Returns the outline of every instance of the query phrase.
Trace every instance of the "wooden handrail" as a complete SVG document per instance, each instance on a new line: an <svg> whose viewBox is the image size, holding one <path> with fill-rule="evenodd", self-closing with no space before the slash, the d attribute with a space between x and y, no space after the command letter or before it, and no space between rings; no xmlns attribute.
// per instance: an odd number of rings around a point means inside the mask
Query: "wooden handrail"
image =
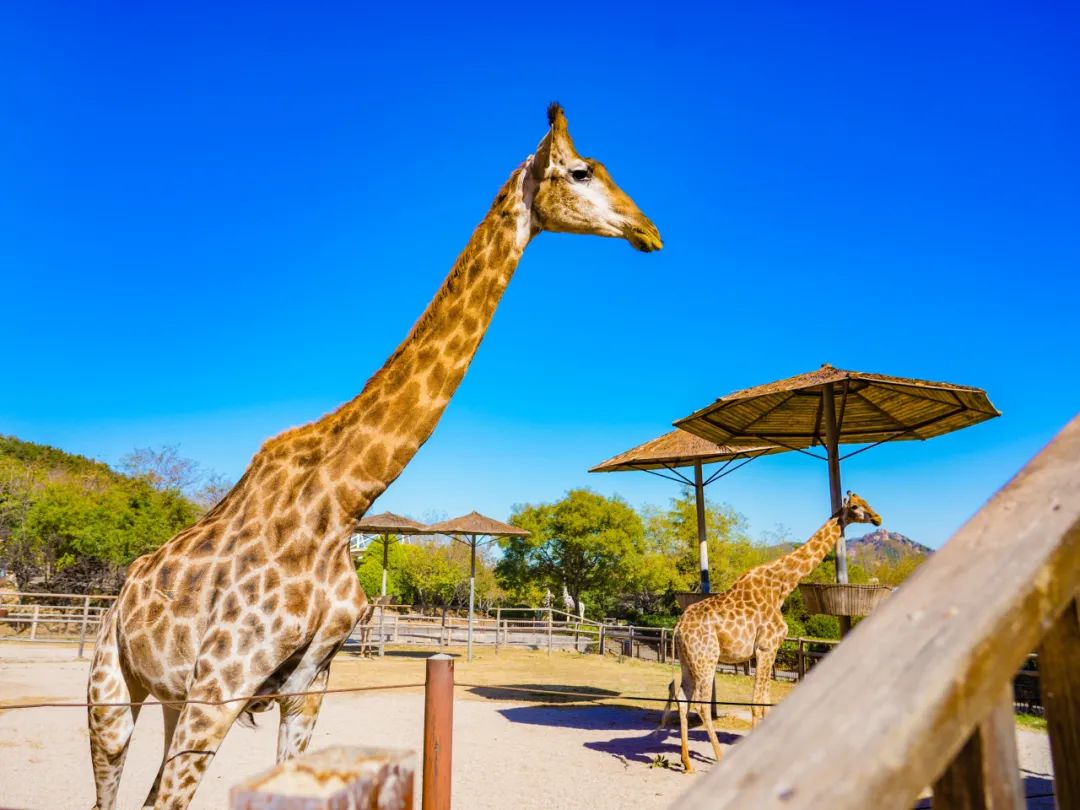
<svg viewBox="0 0 1080 810"><path fill-rule="evenodd" d="M1018 782L1012 724L1001 723L1007 687L1028 654L1042 644L1040 660L1043 683L1056 685L1045 697L1060 807L1080 807L1080 673L1065 666L1080 657L1076 598L1080 590L1080 417L1075 418L886 602L808 674L806 681L673 806L685 810L708 808L866 808L907 810L923 788L933 784L939 794L935 807L1018 807L1014 789Z"/></svg>

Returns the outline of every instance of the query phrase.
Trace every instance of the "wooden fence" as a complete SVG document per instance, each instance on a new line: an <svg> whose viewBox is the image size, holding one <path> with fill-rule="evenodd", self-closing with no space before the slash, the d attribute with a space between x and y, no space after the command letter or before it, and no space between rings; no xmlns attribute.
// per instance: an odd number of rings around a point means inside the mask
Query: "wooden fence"
<svg viewBox="0 0 1080 810"><path fill-rule="evenodd" d="M1025 801L1017 757L1011 681L1032 649L1039 649L1039 675L1054 767L1054 795L1059 808L1080 808L1080 540L1080 417L1076 417L1058 436L915 573L885 604L859 625L762 724L671 806L684 810L711 808L866 808L908 810L923 789L932 785L934 808L1024 808Z"/></svg>

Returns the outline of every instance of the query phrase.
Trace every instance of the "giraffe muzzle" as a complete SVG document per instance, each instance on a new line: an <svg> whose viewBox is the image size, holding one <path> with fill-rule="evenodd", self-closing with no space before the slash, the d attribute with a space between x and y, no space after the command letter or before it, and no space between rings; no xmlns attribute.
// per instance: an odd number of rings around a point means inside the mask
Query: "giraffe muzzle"
<svg viewBox="0 0 1080 810"><path fill-rule="evenodd" d="M647 225L632 225L626 232L626 238L634 248L642 252L653 252L663 249L663 243L658 230L655 225L646 220Z"/></svg>

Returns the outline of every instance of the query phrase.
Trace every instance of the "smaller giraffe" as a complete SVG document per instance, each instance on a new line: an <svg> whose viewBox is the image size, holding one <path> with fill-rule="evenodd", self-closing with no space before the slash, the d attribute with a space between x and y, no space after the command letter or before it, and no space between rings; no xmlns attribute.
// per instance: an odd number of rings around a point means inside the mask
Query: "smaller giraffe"
<svg viewBox="0 0 1080 810"><path fill-rule="evenodd" d="M709 708L710 690L718 662L741 663L757 657L753 703L762 704L770 700L771 672L777 651L787 634L787 624L781 612L782 603L803 578L812 572L835 545L846 524L859 523L881 524L881 518L863 499L849 491L840 511L834 515L802 546L772 562L755 567L740 577L730 589L697 602L686 609L675 628L676 645L681 668L681 684L677 678L670 685L670 695L658 731L665 728L672 701L677 705L680 720L681 758L685 773L693 772L688 749L688 713L692 702L703 721L717 761L722 757ZM764 707L756 705L752 709L752 725L756 726L764 715Z"/></svg>

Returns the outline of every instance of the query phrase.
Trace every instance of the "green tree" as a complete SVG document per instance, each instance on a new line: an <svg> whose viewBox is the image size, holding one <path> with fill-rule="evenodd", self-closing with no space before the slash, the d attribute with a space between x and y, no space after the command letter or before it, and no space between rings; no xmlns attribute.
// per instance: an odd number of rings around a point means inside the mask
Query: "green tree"
<svg viewBox="0 0 1080 810"><path fill-rule="evenodd" d="M605 497L586 489L573 489L560 501L550 504L517 506L510 519L511 523L530 532L530 536L505 538L500 543L504 554L496 567L499 582L510 591L518 593L528 584L549 588L558 595L564 583L575 604L580 604L583 596L587 596L586 603L595 610L596 603L612 599L632 578L644 551L644 529L639 515L621 499Z"/></svg>

